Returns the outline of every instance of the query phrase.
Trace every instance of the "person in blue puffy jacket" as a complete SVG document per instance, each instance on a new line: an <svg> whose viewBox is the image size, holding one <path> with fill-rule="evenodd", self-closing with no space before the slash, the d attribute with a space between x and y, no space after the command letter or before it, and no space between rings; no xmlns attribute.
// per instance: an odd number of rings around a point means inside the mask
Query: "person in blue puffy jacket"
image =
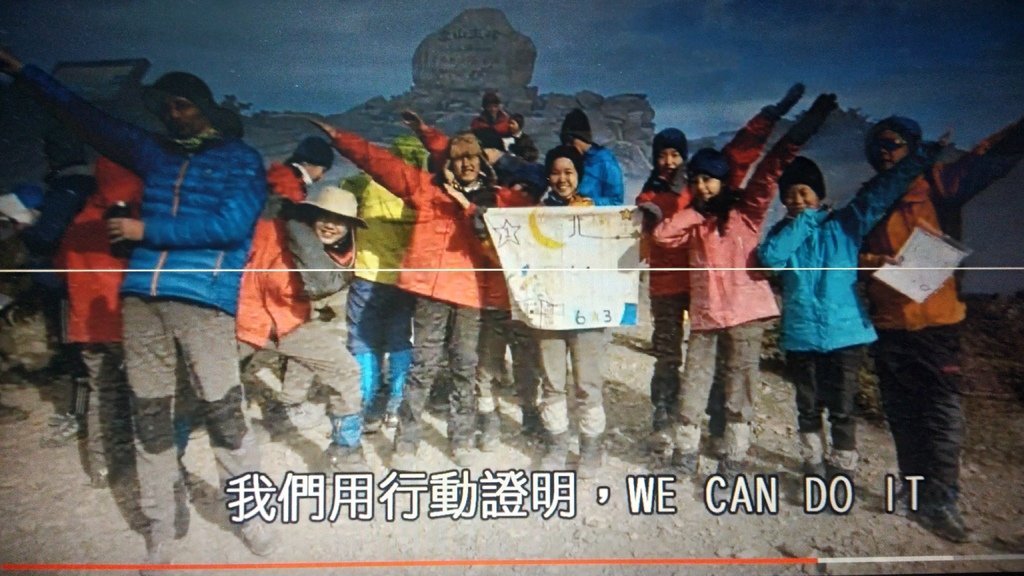
<svg viewBox="0 0 1024 576"><path fill-rule="evenodd" d="M779 271L783 301L781 346L786 352L787 371L795 386L800 444L804 473L823 477L841 474L853 479L858 459L853 412L859 371L867 344L876 340L877 336L864 306L856 292L858 254L862 240L906 190L909 183L924 172L937 148L928 155L911 155L895 169L877 176L862 186L853 200L841 209L833 211L823 207L826 191L824 178L816 163L804 157L797 157L781 175L778 186L788 215L771 229L759 247L758 254L763 265ZM824 456L827 440L823 435L822 411L826 406L831 427L832 450L826 463Z"/></svg>
<svg viewBox="0 0 1024 576"><path fill-rule="evenodd" d="M169 134L156 134L105 114L34 65L24 65L10 53L0 49L0 72L18 77L33 90L37 98L55 109L99 151L139 175L144 182L140 218L110 218L106 227L112 241L128 240L135 243L121 288L125 361L136 426L136 455L142 510L149 519L146 564L170 563L170 542L175 535L175 481L179 475L172 421L172 405L177 382L175 369L180 355L189 367L222 482L259 470L259 448L242 412L243 397L235 341L235 317L240 281L255 224L266 199L266 181L261 154L241 141L242 124L237 114L217 105L208 86L199 77L183 72L168 72L142 92L147 108L159 117ZM242 539L253 553L266 555L276 547L275 535L260 521L249 520L239 526Z"/></svg>

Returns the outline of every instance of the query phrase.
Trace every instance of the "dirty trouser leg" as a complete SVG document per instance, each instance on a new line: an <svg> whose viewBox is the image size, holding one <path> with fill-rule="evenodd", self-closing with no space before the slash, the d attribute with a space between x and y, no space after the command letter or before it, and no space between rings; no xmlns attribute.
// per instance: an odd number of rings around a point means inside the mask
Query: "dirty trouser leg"
<svg viewBox="0 0 1024 576"><path fill-rule="evenodd" d="M116 462L123 461L124 451L131 448L132 436L131 410L128 387L123 368L124 354L121 343L84 343L81 348L81 359L89 374L89 383L96 401L88 413L88 446L90 473L94 478Z"/></svg>
<svg viewBox="0 0 1024 576"><path fill-rule="evenodd" d="M541 386L542 372L540 365L541 354L538 342L533 336L532 331L524 322L510 319L508 332L510 333L509 344L512 356L514 377L517 393L521 407L527 411L536 409Z"/></svg>
<svg viewBox="0 0 1024 576"><path fill-rule="evenodd" d="M786 369L787 375L794 384L797 413L798 429L800 433L813 433L820 432L823 426L821 410L818 401L818 383L819 373L818 369L820 354L815 352L791 351L786 353Z"/></svg>
<svg viewBox="0 0 1024 576"><path fill-rule="evenodd" d="M277 352L289 360L283 388L289 389L289 381L293 372L303 372L302 389L297 383L292 385L289 397L282 393L282 399L289 403L297 403L305 400L314 377L337 394L331 401L332 412L338 416L358 413L362 408L359 367L345 345L345 328L340 318L330 321L310 320L283 337L277 347Z"/></svg>
<svg viewBox="0 0 1024 576"><path fill-rule="evenodd" d="M160 301L155 303L179 345L186 363L190 368L216 462L222 488L228 479L259 470L260 460L259 447L244 415L242 408L244 394L241 386L236 346L234 341L235 318L222 311L177 301Z"/></svg>
<svg viewBox="0 0 1024 576"><path fill-rule="evenodd" d="M415 452L422 437L422 416L430 389L445 363L447 335L452 321L450 305L424 297L417 297L413 321L414 357L402 403L399 408L399 425L395 437L396 452L403 453Z"/></svg>
<svg viewBox="0 0 1024 576"><path fill-rule="evenodd" d="M696 331L691 333L686 357L686 361L676 413L675 442L677 450L686 454L698 452L700 439L700 425L703 412L706 406L714 375L719 331Z"/></svg>
<svg viewBox="0 0 1024 576"><path fill-rule="evenodd" d="M726 460L740 462L746 459L750 444L750 422L753 417L753 394L760 382L760 353L765 322L755 321L728 328L724 333L725 373L723 377L725 386L726 430L724 439Z"/></svg>
<svg viewBox="0 0 1024 576"><path fill-rule="evenodd" d="M832 446L834 450L849 451L856 450L856 424L853 414L855 407L855 399L859 386L859 371L863 362L865 346L860 345L834 350L824 355L827 364L825 378L819 380L823 388L820 392L828 409L831 430Z"/></svg>
<svg viewBox="0 0 1024 576"><path fill-rule="evenodd" d="M683 314L688 305L689 298L687 294L667 296L651 296L651 313L653 318L652 347L656 360L650 387L651 402L656 413L663 412L670 416L679 394L680 380L680 369L682 362Z"/></svg>
<svg viewBox="0 0 1024 576"><path fill-rule="evenodd" d="M606 329L573 331L568 339L568 344L579 402L579 428L582 435L593 437L604 433L606 425L606 417L603 400L604 373L603 368L605 352L609 339L609 334Z"/></svg>
<svg viewBox="0 0 1024 576"><path fill-rule="evenodd" d="M716 360L712 385L709 393L705 412L709 417L708 431L712 439L720 439L724 436L726 427L725 404L725 386L724 381L725 369L724 338L719 338L717 343Z"/></svg>
<svg viewBox="0 0 1024 576"><path fill-rule="evenodd" d="M481 327L481 310L462 306L452 306L452 319L450 339L448 345L448 356L452 379L452 390L449 398L448 431L449 442L453 448L464 448L472 445L476 429L476 397L474 385L476 372L479 361L478 351Z"/></svg>
<svg viewBox="0 0 1024 576"><path fill-rule="evenodd" d="M174 537L174 483L178 476L178 465L175 451L171 413L176 380L177 351L171 327L167 325L157 303L127 296L122 302L124 349L128 381L131 392L136 428L136 456L140 493L140 509L150 521L149 536L152 543L161 543Z"/></svg>
<svg viewBox="0 0 1024 576"><path fill-rule="evenodd" d="M480 312L481 316L478 350L479 363L475 372L475 387L477 402L476 409L481 414L489 414L495 411L497 402L495 386L495 380L500 377L504 363L506 343L506 339L503 333L506 325L509 320L509 312L495 309L485 309Z"/></svg>
<svg viewBox="0 0 1024 576"><path fill-rule="evenodd" d="M964 420L960 402L959 325L952 325L912 331L880 330L876 358L879 369L883 404L896 445L901 475L919 474L925 476L926 493L931 495L938 501L925 503L937 505L956 500L959 487L959 461L964 435Z"/></svg>
<svg viewBox="0 0 1024 576"><path fill-rule="evenodd" d="M567 432L569 424L566 385L566 364L567 344L564 333L556 331L534 330L535 335L541 355L541 367L543 375L541 405L541 416L544 427L552 436Z"/></svg>

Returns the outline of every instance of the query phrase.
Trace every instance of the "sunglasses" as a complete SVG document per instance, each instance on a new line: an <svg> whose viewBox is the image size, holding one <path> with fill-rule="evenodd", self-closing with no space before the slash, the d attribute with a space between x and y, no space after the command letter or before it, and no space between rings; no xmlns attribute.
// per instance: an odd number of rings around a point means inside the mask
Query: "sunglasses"
<svg viewBox="0 0 1024 576"><path fill-rule="evenodd" d="M881 139L874 141L873 146L881 150L890 151L894 151L906 146L907 146L907 142L901 138L895 139Z"/></svg>

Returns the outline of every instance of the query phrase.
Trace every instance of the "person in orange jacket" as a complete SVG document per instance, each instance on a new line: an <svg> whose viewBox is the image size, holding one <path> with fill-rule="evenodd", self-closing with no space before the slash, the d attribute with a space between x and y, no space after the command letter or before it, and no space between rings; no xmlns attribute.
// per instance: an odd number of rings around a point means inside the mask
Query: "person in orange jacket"
<svg viewBox="0 0 1024 576"><path fill-rule="evenodd" d="M896 447L900 476L924 476L914 519L941 537L954 542L970 541L972 535L958 511L960 460L964 434L964 417L961 405L960 328L967 311L959 297L955 275L951 277L920 304L873 277L868 280L867 294L878 337L874 351L884 409ZM965 204L1011 170L1024 155L1024 118L981 141L972 151L953 162L939 163L912 182L890 213L868 235L862 248L860 265L871 269L893 262L915 229L958 235L960 211ZM872 167L879 173L891 171L901 160L919 150L922 132L916 121L894 115L875 124L865 138L865 152ZM910 493L904 485L904 501Z"/></svg>

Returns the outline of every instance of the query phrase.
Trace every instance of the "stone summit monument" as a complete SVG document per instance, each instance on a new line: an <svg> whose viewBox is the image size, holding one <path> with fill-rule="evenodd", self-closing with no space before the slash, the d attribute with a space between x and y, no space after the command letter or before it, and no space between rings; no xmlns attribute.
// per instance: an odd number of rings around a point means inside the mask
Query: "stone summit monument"
<svg viewBox="0 0 1024 576"><path fill-rule="evenodd" d="M482 93L491 89L499 94L507 111L525 115L525 131L532 136L543 154L557 143L557 134L564 116L574 107L582 108L589 116L596 142L613 149L628 179L645 179L651 167L648 157L654 131L654 111L644 95L628 94L605 97L589 91L569 95L552 93L539 95L537 86L530 86L538 50L532 40L514 29L500 9L467 9L441 29L427 36L413 54L412 69L413 85L409 91L389 99L378 96L342 114L329 116L327 120L380 142L388 142L397 135L409 133L399 121L399 113L406 108L415 110L429 123L439 127L449 134L468 129L470 122L480 111Z"/></svg>

